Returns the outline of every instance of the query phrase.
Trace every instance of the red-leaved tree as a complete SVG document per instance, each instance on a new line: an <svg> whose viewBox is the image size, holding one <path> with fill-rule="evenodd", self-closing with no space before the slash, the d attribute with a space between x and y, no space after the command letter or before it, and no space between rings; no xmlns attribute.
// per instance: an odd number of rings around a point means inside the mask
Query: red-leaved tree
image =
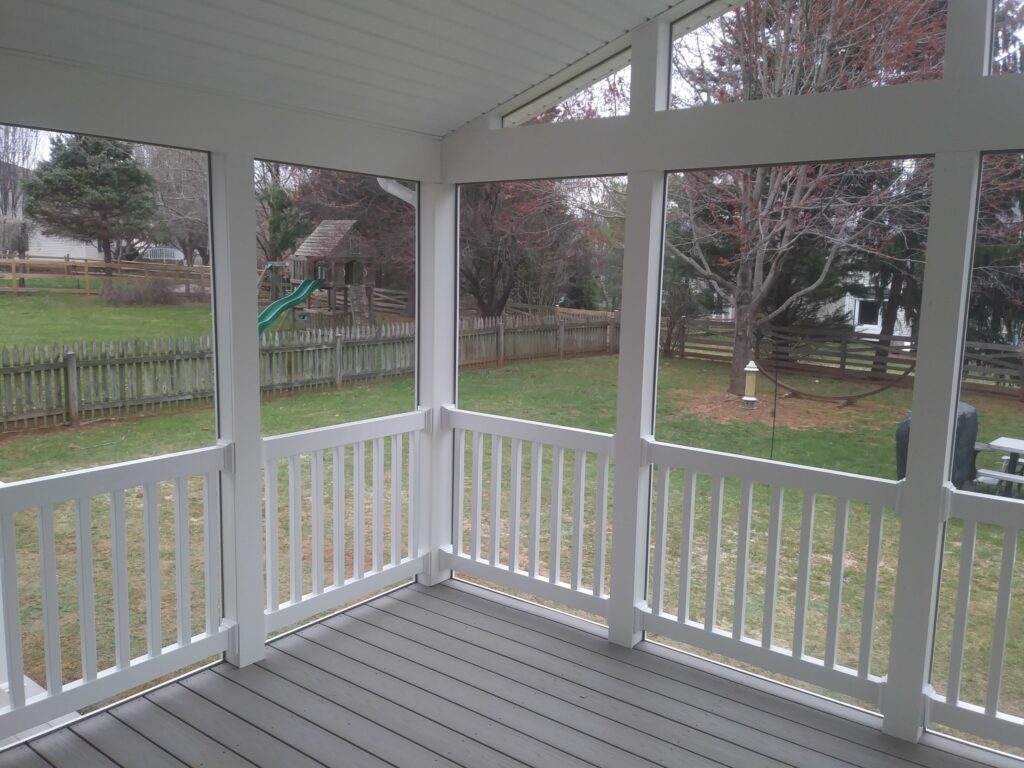
<svg viewBox="0 0 1024 768"><path fill-rule="evenodd" d="M919 193L930 185L927 163L891 160L874 162L822 163L693 172L676 175L670 185L667 257L680 259L696 277L704 278L730 307L737 324L729 391L742 395L744 366L752 359L757 330L802 297L820 288L838 266L862 254L883 255L893 240L927 224L927 196ZM935 0L752 0L676 41L673 54L673 100L678 108L739 101L789 97L821 92L891 84L942 76L946 3ZM809 253L817 260L817 276L780 298L775 285L797 258L807 258ZM765 306L771 296L775 306Z"/></svg>

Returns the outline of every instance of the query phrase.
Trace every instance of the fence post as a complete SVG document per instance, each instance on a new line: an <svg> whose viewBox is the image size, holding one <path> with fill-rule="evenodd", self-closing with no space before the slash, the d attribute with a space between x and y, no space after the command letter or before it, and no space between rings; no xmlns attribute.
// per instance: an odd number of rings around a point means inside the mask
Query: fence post
<svg viewBox="0 0 1024 768"><path fill-rule="evenodd" d="M503 319L499 318L496 324L496 346L497 368L503 368L505 364L504 324Z"/></svg>
<svg viewBox="0 0 1024 768"><path fill-rule="evenodd" d="M840 342L840 363L839 365L841 378L845 376L848 354L848 347L849 335L844 332Z"/></svg>
<svg viewBox="0 0 1024 768"><path fill-rule="evenodd" d="M343 346L342 334L337 328L334 333L334 348L335 358L334 373L335 385L338 386L342 383L344 373L343 366Z"/></svg>
<svg viewBox="0 0 1024 768"><path fill-rule="evenodd" d="M565 321L563 317L557 317L557 354L559 358L564 358L565 354Z"/></svg>
<svg viewBox="0 0 1024 768"><path fill-rule="evenodd" d="M66 382L66 408L71 426L80 426L79 400L79 378L77 360L77 354L72 350L65 349L64 355Z"/></svg>

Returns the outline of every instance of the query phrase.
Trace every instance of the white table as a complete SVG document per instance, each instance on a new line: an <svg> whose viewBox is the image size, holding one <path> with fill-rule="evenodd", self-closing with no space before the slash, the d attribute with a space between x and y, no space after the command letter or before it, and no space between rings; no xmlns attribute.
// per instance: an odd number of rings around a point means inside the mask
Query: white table
<svg viewBox="0 0 1024 768"><path fill-rule="evenodd" d="M1024 453L1024 439L1005 437L1000 437L995 440L990 441L989 445L995 448L1019 455Z"/></svg>
<svg viewBox="0 0 1024 768"><path fill-rule="evenodd" d="M1004 471L1010 474L1016 474L1021 455L1024 454L1024 439L1005 437L1000 437L988 443L991 447L1001 451L1006 451L1008 455L1008 461ZM1009 491L1009 484L1007 484L1007 491Z"/></svg>

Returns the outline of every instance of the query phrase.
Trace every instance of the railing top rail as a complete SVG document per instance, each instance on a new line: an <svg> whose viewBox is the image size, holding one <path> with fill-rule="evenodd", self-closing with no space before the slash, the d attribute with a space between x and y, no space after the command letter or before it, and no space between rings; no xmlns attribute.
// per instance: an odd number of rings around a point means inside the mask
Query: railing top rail
<svg viewBox="0 0 1024 768"><path fill-rule="evenodd" d="M279 459L297 454L386 437L398 434L422 431L426 426L427 413L423 411L413 411L407 413L303 431L263 439L263 457L265 461Z"/></svg>
<svg viewBox="0 0 1024 768"><path fill-rule="evenodd" d="M178 453L74 471L0 485L0 513L7 514L81 498L87 498L109 492L114 489L135 488L151 483L219 471L226 467L228 443Z"/></svg>
<svg viewBox="0 0 1024 768"><path fill-rule="evenodd" d="M1024 502L1003 496L956 490L950 483L947 487L947 498L951 517L966 520L971 520L977 523L997 525L1012 532L1024 529Z"/></svg>
<svg viewBox="0 0 1024 768"><path fill-rule="evenodd" d="M660 442L648 437L644 440L645 462L723 477L734 477L754 482L813 492L817 494L896 507L901 482L832 470L821 469L782 462Z"/></svg>
<svg viewBox="0 0 1024 768"><path fill-rule="evenodd" d="M610 455L613 448L613 438L611 434L581 429L559 426L526 420L492 415L458 409L450 406L443 407L443 427L462 429L500 435L506 437L557 446L568 449L581 450L604 455Z"/></svg>

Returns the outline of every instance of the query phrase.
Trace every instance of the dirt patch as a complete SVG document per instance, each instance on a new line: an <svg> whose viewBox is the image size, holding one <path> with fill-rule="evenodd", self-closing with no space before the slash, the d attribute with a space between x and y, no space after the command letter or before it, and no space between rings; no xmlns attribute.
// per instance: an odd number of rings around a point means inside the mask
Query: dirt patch
<svg viewBox="0 0 1024 768"><path fill-rule="evenodd" d="M745 409L740 398L725 395L720 392L677 391L669 393L678 411L723 423L735 421L760 423L770 426L774 420L778 427L801 430L826 426L832 431L852 431L865 422L871 422L880 412L893 413L891 405L862 400L853 405L840 407L837 403L813 400L792 396L779 396L776 408L772 398L765 398L758 401L753 409ZM908 411L900 409L901 420Z"/></svg>

